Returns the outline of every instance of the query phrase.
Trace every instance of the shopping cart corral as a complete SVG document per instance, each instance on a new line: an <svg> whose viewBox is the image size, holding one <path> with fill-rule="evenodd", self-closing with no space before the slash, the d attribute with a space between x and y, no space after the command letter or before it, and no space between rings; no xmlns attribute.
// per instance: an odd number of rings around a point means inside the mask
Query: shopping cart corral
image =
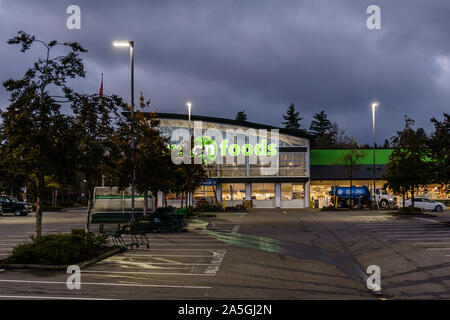
<svg viewBox="0 0 450 320"><path fill-rule="evenodd" d="M150 244L149 240L146 235L146 229L140 224L131 223L107 225L103 223L99 225L99 234L104 235L108 241L109 239L115 247L126 248L134 249L134 247L139 248L140 246L144 246L148 249L150 248Z"/></svg>

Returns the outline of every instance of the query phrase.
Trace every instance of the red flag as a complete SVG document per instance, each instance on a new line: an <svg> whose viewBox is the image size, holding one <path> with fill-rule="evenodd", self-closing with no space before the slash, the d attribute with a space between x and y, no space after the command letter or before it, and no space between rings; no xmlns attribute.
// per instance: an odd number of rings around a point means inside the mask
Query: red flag
<svg viewBox="0 0 450 320"><path fill-rule="evenodd" d="M101 75L101 84L99 92L100 99L100 101L103 95L103 72Z"/></svg>

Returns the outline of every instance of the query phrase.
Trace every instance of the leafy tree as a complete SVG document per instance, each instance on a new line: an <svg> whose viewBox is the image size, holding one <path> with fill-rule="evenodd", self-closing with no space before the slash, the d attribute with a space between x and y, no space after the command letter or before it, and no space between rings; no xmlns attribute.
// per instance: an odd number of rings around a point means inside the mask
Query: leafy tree
<svg viewBox="0 0 450 320"><path fill-rule="evenodd" d="M283 115L284 120L287 120L284 122L282 122L285 126L286 129L289 129L299 131L305 131L299 127L301 127L300 121L303 119L299 114L300 113L296 111L294 103L291 103L288 108L286 114L287 115Z"/></svg>
<svg viewBox="0 0 450 320"><path fill-rule="evenodd" d="M110 157L112 147L111 140L115 132L115 121L119 116L118 112L126 107L122 99L116 96L106 96L79 94L72 94L69 99L73 102L71 106L74 114L73 134L74 140L73 146L76 151L76 169L79 175L85 180L84 185L87 196L87 209L85 225L85 232L89 232L91 213L94 199L93 198L95 186L101 185L103 176L108 172L113 164Z"/></svg>
<svg viewBox="0 0 450 320"><path fill-rule="evenodd" d="M390 155L385 174L384 174L383 178L387 180L387 186L396 194L401 194L402 196L403 207L404 207L407 194L409 189L408 178L408 172L409 168L406 159L406 153L404 153L399 149L394 149L393 153Z"/></svg>
<svg viewBox="0 0 450 320"><path fill-rule="evenodd" d="M186 205L188 205L188 197L187 199L189 193L193 194L200 185L200 183L204 181L207 176L203 165L199 164L179 164L180 168L179 173L181 177L182 184L181 185L183 193L186 195Z"/></svg>
<svg viewBox="0 0 450 320"><path fill-rule="evenodd" d="M426 149L428 138L425 132L421 127L416 130L413 129L414 120L405 115L405 128L401 131L397 131L397 135L391 139L394 149L390 157L390 162L393 162L390 167L392 169L388 173L388 177L391 177L391 181L394 186L397 182L396 189L405 188L411 191L412 206L414 206L414 196L415 188L427 184L429 180L429 164L425 162L426 154ZM404 178L398 180L403 184L399 185L395 178L401 176Z"/></svg>
<svg viewBox="0 0 450 320"><path fill-rule="evenodd" d="M238 111L236 115L235 120L244 122L247 121L247 116L245 112L246 111Z"/></svg>
<svg viewBox="0 0 450 320"><path fill-rule="evenodd" d="M167 189L168 179L170 172L174 169L174 165L171 160L170 151L168 147L168 139L162 137L158 128L160 121L156 118L156 114L151 112L145 113L137 111L135 115L136 150L135 154L136 176L136 189L144 194L144 216L147 216L148 206L148 191L151 191L153 199L157 199L157 191ZM150 101L145 102L141 92L140 103L141 110L150 105ZM157 202L154 201L154 208L157 208Z"/></svg>
<svg viewBox="0 0 450 320"><path fill-rule="evenodd" d="M383 148L390 148L390 144L388 140L389 139L385 139L383 146Z"/></svg>
<svg viewBox="0 0 450 320"><path fill-rule="evenodd" d="M15 160L10 163L3 163L1 167L13 163L14 169L8 169L8 173L16 175L16 169L20 180L26 177L32 186L37 202L35 233L36 238L40 237L42 229L42 201L46 188L44 176L54 176L56 181L63 183L74 177L74 167L71 131L72 118L61 113L61 104L71 91L67 84L67 80L85 76L84 66L79 54L87 51L75 42L69 42L61 43L55 40L48 42L44 42L20 30L18 35L8 40L8 44L16 44L21 46L21 51L26 52L36 43L41 45L44 49L44 56L39 58L20 80L10 79L2 84L10 94L10 104L5 112L2 112L1 137L2 150L5 156ZM58 55L51 54L58 48ZM65 48L66 54L60 54Z"/></svg>
<svg viewBox="0 0 450 320"><path fill-rule="evenodd" d="M345 130L341 129L337 123L333 122L330 126L328 130L322 135L314 139L314 146L317 148L351 148L358 144L354 138L346 135Z"/></svg>
<svg viewBox="0 0 450 320"><path fill-rule="evenodd" d="M349 150L343 153L341 161L346 169L350 182L349 187L350 185L350 208L353 208L352 189L353 175L354 171L358 169L358 165L360 165L360 162L362 158L366 156L367 152L367 150L359 149L358 148L357 144L354 144L352 149Z"/></svg>
<svg viewBox="0 0 450 320"><path fill-rule="evenodd" d="M432 117L431 122L434 124L435 130L429 139L427 144L428 154L431 160L432 179L436 183L446 186L447 193L449 190L448 186L450 183L450 114L444 113L444 118L441 122Z"/></svg>

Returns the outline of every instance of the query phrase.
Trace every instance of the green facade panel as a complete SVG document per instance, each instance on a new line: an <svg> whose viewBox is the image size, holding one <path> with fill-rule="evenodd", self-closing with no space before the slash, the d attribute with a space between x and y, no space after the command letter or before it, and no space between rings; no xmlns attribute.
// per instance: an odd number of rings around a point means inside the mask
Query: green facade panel
<svg viewBox="0 0 450 320"><path fill-rule="evenodd" d="M344 155L350 149L310 149L310 165L344 165L342 160ZM389 157L394 149L376 149L375 151L376 165L386 165L389 161ZM373 165L373 149L359 149L365 153L359 164L362 165Z"/></svg>

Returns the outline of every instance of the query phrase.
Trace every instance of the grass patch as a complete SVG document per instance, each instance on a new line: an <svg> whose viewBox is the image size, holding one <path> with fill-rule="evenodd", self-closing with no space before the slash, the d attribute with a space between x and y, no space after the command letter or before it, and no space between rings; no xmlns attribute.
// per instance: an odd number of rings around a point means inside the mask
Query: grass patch
<svg viewBox="0 0 450 320"><path fill-rule="evenodd" d="M66 265L79 263L93 258L102 254L111 249L107 244L105 237L101 236L96 236L91 233L85 234L84 230L75 229L69 234L44 235L37 239L32 238L34 242L21 244L15 247L9 257L2 262L9 264L28 264L51 265Z"/></svg>

